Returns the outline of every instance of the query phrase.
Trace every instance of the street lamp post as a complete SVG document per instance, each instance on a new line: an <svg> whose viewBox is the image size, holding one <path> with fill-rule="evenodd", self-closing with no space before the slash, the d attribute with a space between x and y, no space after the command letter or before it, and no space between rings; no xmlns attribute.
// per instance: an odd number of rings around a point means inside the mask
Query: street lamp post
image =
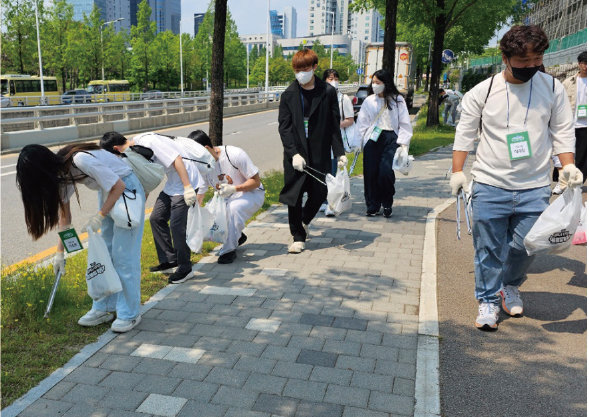
<svg viewBox="0 0 589 417"><path fill-rule="evenodd" d="M334 37L335 19L335 12L333 11L326 11L326 13L331 13L332 15L332 24L331 39L331 43L330 62L330 68L333 68L333 56L334 44L333 46L334 41Z"/></svg>
<svg viewBox="0 0 589 417"><path fill-rule="evenodd" d="M265 90L266 100L268 100L269 77L269 59L270 37L270 0L267 0L267 28L266 51L265 74Z"/></svg>
<svg viewBox="0 0 589 417"><path fill-rule="evenodd" d="M246 80L246 88L249 89L249 63L250 45L248 44L246 44L247 65Z"/></svg>
<svg viewBox="0 0 589 417"><path fill-rule="evenodd" d="M37 42L38 51L39 67L40 79L41 95L41 99L40 104L46 104L46 101L44 91L44 81L43 74L42 61L40 41L39 21L38 18L38 4L35 0L35 16L36 20Z"/></svg>
<svg viewBox="0 0 589 417"><path fill-rule="evenodd" d="M182 39L182 30L180 30L179 39L180 37L180 75L181 81L181 97L183 97L184 93L184 88L183 69L183 58Z"/></svg>
<svg viewBox="0 0 589 417"><path fill-rule="evenodd" d="M125 20L125 18L120 18L110 21L108 21L100 25L100 34L101 52L102 72L102 80L104 81L105 77L104 70L104 54L102 28L107 25L120 21Z"/></svg>

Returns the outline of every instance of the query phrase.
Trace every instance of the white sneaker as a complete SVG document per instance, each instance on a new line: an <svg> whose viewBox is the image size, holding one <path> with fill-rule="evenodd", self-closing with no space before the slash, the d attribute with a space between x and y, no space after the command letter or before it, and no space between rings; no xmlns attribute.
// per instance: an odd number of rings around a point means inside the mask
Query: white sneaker
<svg viewBox="0 0 589 417"><path fill-rule="evenodd" d="M327 203L323 203L320 208L319 211L321 212L325 212L328 206Z"/></svg>
<svg viewBox="0 0 589 417"><path fill-rule="evenodd" d="M325 211L326 218L327 217L333 217L335 216L335 212L329 207L327 207Z"/></svg>
<svg viewBox="0 0 589 417"><path fill-rule="evenodd" d="M499 307L497 304L485 302L480 302L479 305L478 315L474 325L481 330L497 330L498 325L497 324L499 313Z"/></svg>
<svg viewBox="0 0 589 417"><path fill-rule="evenodd" d="M141 322L141 314L134 319L130 320L117 319L113 322L111 326L111 330L114 332L122 333L130 331L132 329L136 326Z"/></svg>
<svg viewBox="0 0 589 417"><path fill-rule="evenodd" d="M559 183L557 183L555 187L552 190L552 194L556 195L560 195L562 194L564 190L561 187Z"/></svg>
<svg viewBox="0 0 589 417"><path fill-rule="evenodd" d="M507 285L501 288L500 294L502 299L502 307L505 312L511 316L519 315L523 314L523 302L520 296L518 286L513 286Z"/></svg>
<svg viewBox="0 0 589 417"><path fill-rule="evenodd" d="M97 325L108 322L113 320L114 316L112 313L108 312L91 309L83 316L78 320L78 324L82 326L89 327L97 326Z"/></svg>
<svg viewBox="0 0 589 417"><path fill-rule="evenodd" d="M289 246L288 251L290 253L297 254L302 252L305 248L305 244L304 242L296 241Z"/></svg>

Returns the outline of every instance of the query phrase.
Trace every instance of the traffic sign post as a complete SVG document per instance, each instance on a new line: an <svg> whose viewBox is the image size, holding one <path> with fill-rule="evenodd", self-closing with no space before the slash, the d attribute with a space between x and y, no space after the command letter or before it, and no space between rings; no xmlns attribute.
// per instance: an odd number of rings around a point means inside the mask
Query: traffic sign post
<svg viewBox="0 0 589 417"><path fill-rule="evenodd" d="M455 58L454 55L453 51L449 50L450 49L444 49L442 53L442 63L447 64L451 63L454 59Z"/></svg>
<svg viewBox="0 0 589 417"><path fill-rule="evenodd" d="M362 75L364 71L363 70L362 68L358 68L356 71L356 72L358 75Z"/></svg>

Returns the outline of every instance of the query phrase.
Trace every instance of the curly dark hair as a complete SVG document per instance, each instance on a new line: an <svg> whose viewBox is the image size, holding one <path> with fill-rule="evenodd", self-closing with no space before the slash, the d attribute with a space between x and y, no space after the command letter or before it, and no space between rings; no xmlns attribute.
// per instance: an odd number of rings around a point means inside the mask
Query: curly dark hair
<svg viewBox="0 0 589 417"><path fill-rule="evenodd" d="M513 26L503 37L500 42L500 48L502 52L506 57L519 56L525 55L527 52L530 45L535 53L543 53L549 46L549 41L545 33L542 28L536 25L523 25L519 26Z"/></svg>

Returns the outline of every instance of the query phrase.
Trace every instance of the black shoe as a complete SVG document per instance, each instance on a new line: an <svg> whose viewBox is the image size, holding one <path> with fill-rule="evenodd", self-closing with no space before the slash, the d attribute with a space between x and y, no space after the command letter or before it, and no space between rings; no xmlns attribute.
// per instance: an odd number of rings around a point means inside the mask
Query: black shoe
<svg viewBox="0 0 589 417"><path fill-rule="evenodd" d="M184 282L193 276L193 271L191 270L187 270L189 271L177 271L170 275L168 279L168 283L175 284L179 284Z"/></svg>
<svg viewBox="0 0 589 417"><path fill-rule="evenodd" d="M371 211L367 210L366 215L368 217L373 217L379 212L377 211Z"/></svg>
<svg viewBox="0 0 589 417"><path fill-rule="evenodd" d="M240 246L244 244L247 240L247 236L243 233L241 233L241 235L238 241L238 246Z"/></svg>
<svg viewBox="0 0 589 417"><path fill-rule="evenodd" d="M236 258L236 254L235 250L234 250L219 256L218 261L219 264L229 264L233 262Z"/></svg>
<svg viewBox="0 0 589 417"><path fill-rule="evenodd" d="M149 271L155 273L170 273L174 272L174 268L177 268L178 265L177 262L165 262L155 266L151 267L150 266Z"/></svg>
<svg viewBox="0 0 589 417"><path fill-rule="evenodd" d="M386 218L390 218L392 215L392 208L384 208L383 213L384 217Z"/></svg>

